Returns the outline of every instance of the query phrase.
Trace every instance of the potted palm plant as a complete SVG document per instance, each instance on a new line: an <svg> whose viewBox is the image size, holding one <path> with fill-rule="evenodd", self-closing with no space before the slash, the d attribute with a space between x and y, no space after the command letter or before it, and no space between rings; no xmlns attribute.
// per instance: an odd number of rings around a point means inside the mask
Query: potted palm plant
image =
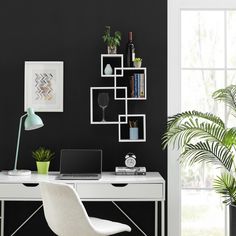
<svg viewBox="0 0 236 236"><path fill-rule="evenodd" d="M39 174L47 174L49 169L50 162L54 157L55 153L50 150L43 147L39 147L37 150L33 151L32 150L32 155L35 160L36 160L37 170Z"/></svg>
<svg viewBox="0 0 236 236"><path fill-rule="evenodd" d="M235 163L236 153L236 128L227 128L221 118L210 113L204 113L197 111L189 111L185 112L179 113L169 118L167 124L167 130L163 136L163 148L165 149L169 143L174 147L180 150L180 155L179 159L180 163L186 163L190 165L202 162L211 163L215 166L221 168L221 174L214 179L213 183L213 187L217 193L221 194L223 198L223 203L230 205L230 221L231 223L233 219L236 220L236 167ZM215 91L212 96L215 100L224 102L231 110L234 116L236 115L236 85L231 85L225 88ZM230 234L231 236L236 235L236 228L235 224L230 223Z"/></svg>
<svg viewBox="0 0 236 236"><path fill-rule="evenodd" d="M106 28L103 36L102 37L105 44L106 42L107 46L108 54L116 54L117 52L117 46L120 46L121 37L121 33L119 31L115 31L114 36L111 35L111 28L110 26L106 26Z"/></svg>

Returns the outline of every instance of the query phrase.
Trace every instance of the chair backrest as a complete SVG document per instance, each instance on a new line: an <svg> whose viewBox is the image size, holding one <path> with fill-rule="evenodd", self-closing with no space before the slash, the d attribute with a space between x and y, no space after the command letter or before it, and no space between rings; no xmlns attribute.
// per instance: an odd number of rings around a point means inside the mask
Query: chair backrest
<svg viewBox="0 0 236 236"><path fill-rule="evenodd" d="M40 185L41 194L43 202L44 214L47 222L49 226L53 232L60 236L93 236L98 235L91 224L90 220L84 207L77 193L74 188L68 185L59 183L42 182Z"/></svg>

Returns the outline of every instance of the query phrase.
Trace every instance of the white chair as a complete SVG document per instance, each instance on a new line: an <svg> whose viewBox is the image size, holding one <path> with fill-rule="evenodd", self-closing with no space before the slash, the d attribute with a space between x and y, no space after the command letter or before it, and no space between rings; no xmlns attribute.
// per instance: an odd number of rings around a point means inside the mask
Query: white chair
<svg viewBox="0 0 236 236"><path fill-rule="evenodd" d="M107 220L91 217L88 216L86 210L83 205L77 193L74 188L68 185L59 183L42 182L40 185L40 189L43 202L44 215L49 226L54 233L59 236L106 236L111 235L125 231L131 232L131 229L128 225Z"/></svg>

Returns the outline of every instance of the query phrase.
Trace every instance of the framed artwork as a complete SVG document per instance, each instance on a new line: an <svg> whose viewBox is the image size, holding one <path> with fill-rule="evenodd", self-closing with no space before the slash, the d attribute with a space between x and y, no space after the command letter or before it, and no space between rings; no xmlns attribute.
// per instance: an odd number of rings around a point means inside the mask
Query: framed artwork
<svg viewBox="0 0 236 236"><path fill-rule="evenodd" d="M25 96L24 109L25 111L30 107L34 109L34 111L41 112L63 112L63 61L49 61L51 62L43 61L25 61Z"/></svg>

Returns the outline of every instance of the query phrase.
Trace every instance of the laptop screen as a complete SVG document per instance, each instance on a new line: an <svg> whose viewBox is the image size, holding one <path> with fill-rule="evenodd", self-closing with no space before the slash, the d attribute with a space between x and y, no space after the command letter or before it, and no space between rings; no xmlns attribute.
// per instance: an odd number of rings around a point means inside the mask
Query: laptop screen
<svg viewBox="0 0 236 236"><path fill-rule="evenodd" d="M62 151L61 149L60 166L60 173L63 174L87 174L85 173L101 174L102 170L102 150L88 149L63 149Z"/></svg>

